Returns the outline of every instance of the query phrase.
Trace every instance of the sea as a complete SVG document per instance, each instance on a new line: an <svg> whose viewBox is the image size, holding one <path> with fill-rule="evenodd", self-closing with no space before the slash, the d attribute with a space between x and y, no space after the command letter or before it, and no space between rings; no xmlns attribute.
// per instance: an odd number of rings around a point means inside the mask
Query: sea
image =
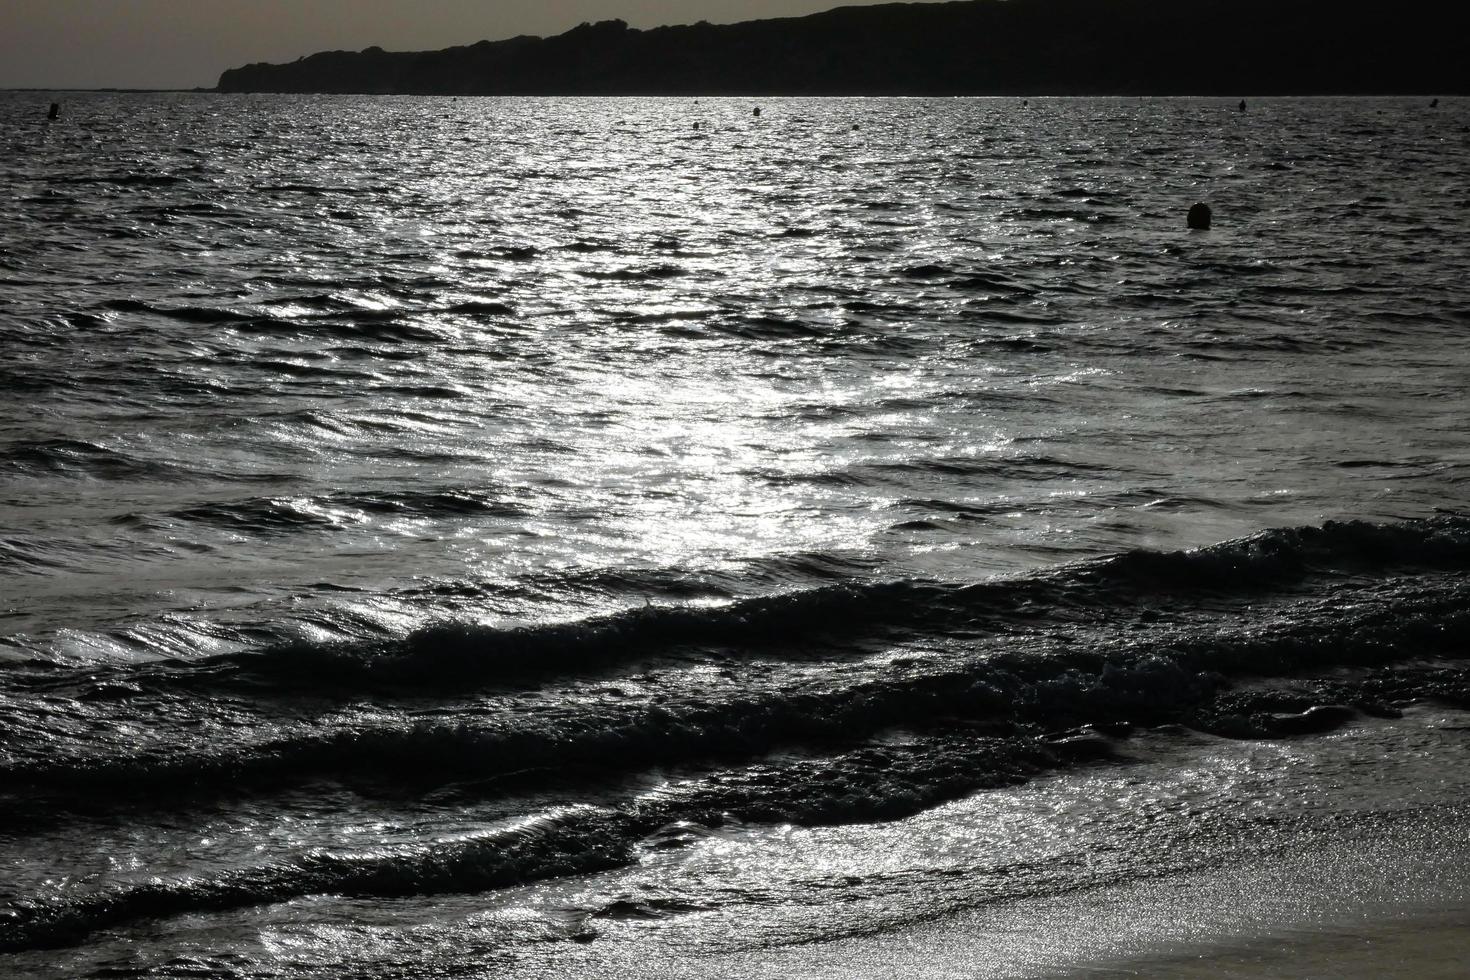
<svg viewBox="0 0 1470 980"><path fill-rule="evenodd" d="M1470 100L1397 98L591 99L260 96L0 92L0 976L22 978L315 978L1055 976L1148 950L1465 903L1470 869ZM1198 202L1213 208L1210 231L1185 227Z"/></svg>

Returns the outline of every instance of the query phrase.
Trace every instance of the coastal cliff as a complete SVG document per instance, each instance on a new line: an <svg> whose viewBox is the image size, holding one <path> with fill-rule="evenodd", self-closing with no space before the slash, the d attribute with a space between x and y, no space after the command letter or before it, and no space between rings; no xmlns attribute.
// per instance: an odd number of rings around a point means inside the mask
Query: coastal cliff
<svg viewBox="0 0 1470 980"><path fill-rule="evenodd" d="M314 54L289 64L254 64L224 72L217 88L223 92L487 95L799 95L1448 93L1470 89L1460 52L1467 15L1432 0L1217 0L971 0L841 8L807 17L636 30L619 20L584 25L552 38L520 37L429 52L337 51Z"/></svg>

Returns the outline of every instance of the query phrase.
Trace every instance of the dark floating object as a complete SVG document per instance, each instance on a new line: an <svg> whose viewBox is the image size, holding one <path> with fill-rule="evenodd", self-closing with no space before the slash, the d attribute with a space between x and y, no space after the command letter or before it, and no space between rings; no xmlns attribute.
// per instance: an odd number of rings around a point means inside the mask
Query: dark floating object
<svg viewBox="0 0 1470 980"><path fill-rule="evenodd" d="M756 107L753 111L753 116L759 118L762 114L762 110L760 107Z"/></svg>
<svg viewBox="0 0 1470 980"><path fill-rule="evenodd" d="M1187 221L1189 228L1195 230L1210 230L1212 222L1212 210L1207 204L1197 203L1189 209Z"/></svg>
<svg viewBox="0 0 1470 980"><path fill-rule="evenodd" d="M1237 109L1241 112L1245 112L1247 109L1247 104L1245 100L1241 100Z"/></svg>
<svg viewBox="0 0 1470 980"><path fill-rule="evenodd" d="M692 124L695 131L700 130L701 126L700 122L696 122Z"/></svg>
<svg viewBox="0 0 1470 980"><path fill-rule="evenodd" d="M855 123L851 125L853 131L857 131L861 128L859 124Z"/></svg>
<svg viewBox="0 0 1470 980"><path fill-rule="evenodd" d="M47 118L50 120L56 120L59 118L60 110L60 104L53 102L50 106Z"/></svg>
<svg viewBox="0 0 1470 980"><path fill-rule="evenodd" d="M1440 100L1436 96L1429 105L1430 108L1437 108Z"/></svg>

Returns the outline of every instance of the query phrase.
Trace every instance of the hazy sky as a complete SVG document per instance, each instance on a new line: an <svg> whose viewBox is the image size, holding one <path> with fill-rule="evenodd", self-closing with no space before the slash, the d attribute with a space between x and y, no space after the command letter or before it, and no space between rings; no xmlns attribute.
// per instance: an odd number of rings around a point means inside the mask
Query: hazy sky
<svg viewBox="0 0 1470 980"><path fill-rule="evenodd" d="M874 4L893 0L0 0L0 87L212 87L224 69L256 61L286 62L320 50L357 49L378 45L391 50L423 50L517 35L558 33L582 22L621 18L638 28L709 20L723 22L811 13L840 5Z"/></svg>

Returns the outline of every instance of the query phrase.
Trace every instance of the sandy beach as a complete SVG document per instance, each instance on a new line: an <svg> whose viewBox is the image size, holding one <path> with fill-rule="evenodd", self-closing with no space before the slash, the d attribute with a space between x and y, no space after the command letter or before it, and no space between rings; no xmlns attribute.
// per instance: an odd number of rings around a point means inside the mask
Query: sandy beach
<svg viewBox="0 0 1470 980"><path fill-rule="evenodd" d="M1269 977L1332 978L1347 980L1390 977L1448 980L1465 976L1470 959L1470 916L1462 909L1434 914L1410 911L1399 921L1367 921L1356 927L1342 926L1316 931L1301 931L1221 946L1192 955L1140 960L1079 970L1063 975L1104 978L1131 977L1220 978L1224 980Z"/></svg>
<svg viewBox="0 0 1470 980"><path fill-rule="evenodd" d="M960 978L1122 978L1126 977L1245 978L1464 977L1470 957L1470 915L1466 909L1465 838L1462 827L1431 822L1391 829L1383 835L1314 844L1270 864L1225 866L1205 873L1000 909L984 909L918 926L906 934L841 942L815 957L813 972L793 964L787 975Z"/></svg>

